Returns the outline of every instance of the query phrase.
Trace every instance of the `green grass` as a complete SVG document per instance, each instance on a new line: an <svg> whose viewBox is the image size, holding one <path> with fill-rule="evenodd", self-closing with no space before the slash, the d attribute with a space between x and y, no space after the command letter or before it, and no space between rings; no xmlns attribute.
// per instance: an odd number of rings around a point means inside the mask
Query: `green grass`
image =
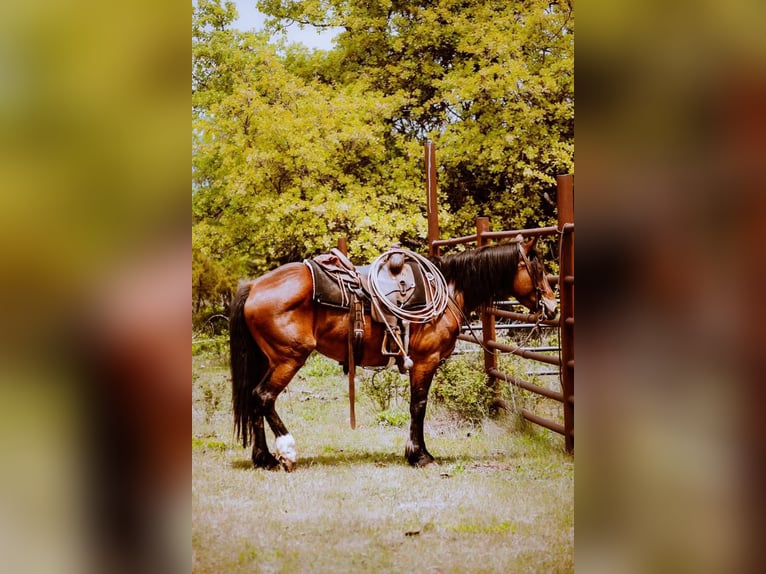
<svg viewBox="0 0 766 574"><path fill-rule="evenodd" d="M276 403L281 416L297 441L299 460L295 472L253 470L249 452L233 441L227 369L212 355L194 357L193 398L193 570L200 573L241 572L571 572L573 568L573 459L563 453L560 437L540 431L519 431L511 416L474 426L457 424L449 414L429 409L425 430L428 447L439 463L424 469L410 468L403 456L408 427L380 423L372 401L357 401L357 430L351 430L348 424L347 381L334 363L315 356ZM274 437L267 431L271 446Z"/></svg>

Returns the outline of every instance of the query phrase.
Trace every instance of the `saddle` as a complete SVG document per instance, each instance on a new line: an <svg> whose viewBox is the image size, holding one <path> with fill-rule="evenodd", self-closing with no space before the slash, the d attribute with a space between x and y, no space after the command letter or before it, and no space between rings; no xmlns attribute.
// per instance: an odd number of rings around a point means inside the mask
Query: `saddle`
<svg viewBox="0 0 766 574"><path fill-rule="evenodd" d="M353 295L362 295L362 280L356 268L340 250L332 249L330 254L323 254L311 259L304 260L304 264L311 270L313 282L313 300L320 304L347 310L351 309L351 300Z"/></svg>
<svg viewBox="0 0 766 574"><path fill-rule="evenodd" d="M320 304L349 311L353 314L352 344L355 362L359 363L363 350L364 316L368 312L373 320L387 325L381 352L395 359L402 374L411 367L411 361L407 355L409 339L409 322L399 319L378 300L381 296L400 309L416 309L425 306L428 302L424 273L418 262L400 250L390 251L383 255L381 263L376 266L376 277L371 277L372 265L355 267L342 252L334 248L331 253L318 256L313 259L304 261L311 271L314 285L313 300ZM372 280L375 284L375 289L371 285Z"/></svg>

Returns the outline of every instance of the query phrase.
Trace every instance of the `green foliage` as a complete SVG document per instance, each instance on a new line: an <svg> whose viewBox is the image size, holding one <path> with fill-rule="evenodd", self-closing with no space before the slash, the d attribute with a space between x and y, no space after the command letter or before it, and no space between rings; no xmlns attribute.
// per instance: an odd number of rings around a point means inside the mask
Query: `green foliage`
<svg viewBox="0 0 766 574"><path fill-rule="evenodd" d="M409 382L408 378L391 369L375 371L371 374L366 371L360 379L360 390L362 395L368 398L381 413L387 412L394 405L401 403L409 391Z"/></svg>
<svg viewBox="0 0 766 574"><path fill-rule="evenodd" d="M341 235L348 237L351 260L364 264L395 242L423 252L426 232L422 142L428 137L438 143L440 218L443 236L469 234L477 215L489 215L494 229L548 225L555 216L555 175L573 171L573 53L574 21L571 3L541 1L498 3L485 0L442 0L414 3L374 3L349 0L259 0L259 8L269 16L273 33L290 23L340 27L333 51L311 51L271 40L268 34L245 33L230 29L237 13L231 1L197 0L193 17L192 139L193 297L195 324L226 308L239 278L255 276L284 263L328 251Z"/></svg>
<svg viewBox="0 0 766 574"><path fill-rule="evenodd" d="M437 371L432 386L431 395L435 403L442 405L452 412L468 422L479 423L490 415L490 407L494 397L492 388L487 385L487 378L477 360L468 356L459 356L449 360Z"/></svg>
<svg viewBox="0 0 766 574"><path fill-rule="evenodd" d="M205 361L209 363L228 367L229 355L229 343L228 334L222 335L209 335L205 332L201 332L197 337L196 334L192 341L192 355L202 357Z"/></svg>
<svg viewBox="0 0 766 574"><path fill-rule="evenodd" d="M493 214L502 227L533 227L553 217L553 205L544 198L554 193L556 175L573 170L574 106L573 56L574 50L574 16L571 2L532 1L499 3L485 0L444 0L410 3L373 3L356 0L259 0L260 10L272 16L273 27L292 21L319 26L341 26L334 58L316 58L314 72L340 83L362 80L385 96L395 96L400 103L386 120L396 132L421 141L429 136L439 145L440 185L455 214L467 208L457 221L474 219L477 214L465 200L472 197L486 215Z"/></svg>
<svg viewBox="0 0 766 574"><path fill-rule="evenodd" d="M192 437L192 449L195 450L200 449L204 450L219 451L224 451L227 449L227 445L224 441L207 439Z"/></svg>
<svg viewBox="0 0 766 574"><path fill-rule="evenodd" d="M206 365L204 375L199 368L193 374L193 392L192 396L194 409L204 414L204 423L208 426L212 421L213 417L223 409L225 404L228 408L227 400L230 392L228 376L212 375L214 370L225 367L214 360L211 365ZM199 365L207 364L209 355L201 354L202 360L198 361Z"/></svg>
<svg viewBox="0 0 766 574"><path fill-rule="evenodd" d="M310 379L316 377L326 377L342 375L342 366L336 362L315 352L311 354L306 362L297 375L304 379Z"/></svg>
<svg viewBox="0 0 766 574"><path fill-rule="evenodd" d="M503 521L501 522L487 525L483 524L478 524L474 522L469 522L451 525L449 529L457 532L469 534L500 533L516 533L517 529L517 525L508 521Z"/></svg>
<svg viewBox="0 0 766 574"><path fill-rule="evenodd" d="M410 416L408 412L397 410L385 410L376 414L375 419L378 424L396 427L404 427L409 421Z"/></svg>

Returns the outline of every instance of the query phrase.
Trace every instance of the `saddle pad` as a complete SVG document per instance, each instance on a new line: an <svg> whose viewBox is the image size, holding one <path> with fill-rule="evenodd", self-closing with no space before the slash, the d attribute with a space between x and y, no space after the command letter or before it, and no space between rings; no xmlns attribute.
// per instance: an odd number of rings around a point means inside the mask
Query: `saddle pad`
<svg viewBox="0 0 766 574"><path fill-rule="evenodd" d="M359 284L354 284L349 282L350 276L340 276L332 274L314 260L307 260L303 262L310 270L312 274L313 284L313 299L318 303L325 305L347 310L350 309L351 289L359 289Z"/></svg>

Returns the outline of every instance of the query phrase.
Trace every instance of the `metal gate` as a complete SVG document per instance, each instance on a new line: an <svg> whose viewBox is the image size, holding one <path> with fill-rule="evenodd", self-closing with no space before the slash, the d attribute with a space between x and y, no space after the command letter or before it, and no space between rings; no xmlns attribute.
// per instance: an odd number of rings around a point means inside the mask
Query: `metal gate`
<svg viewBox="0 0 766 574"><path fill-rule="evenodd" d="M441 247L475 243L478 248L493 241L513 237L521 233L524 237L541 236L558 236L558 252L559 276L548 276L552 284L559 283L559 319L551 321L538 321L536 316L498 308L487 310L481 314L481 342L484 348L484 369L489 379L488 383L500 393L499 380L563 404L563 423L542 417L526 409L521 409L520 413L525 419L563 435L567 452L574 453L574 176L570 174L557 176L557 199L558 225L540 228L489 232L489 220L485 217L476 218L476 234L448 239L439 239L435 152L433 144L429 142L425 149L425 164L426 168L429 254L438 255ZM551 356L538 351L497 342L496 317L530 324L537 323L557 328L559 332L560 356ZM561 391L554 391L502 372L498 367L498 353L508 353L558 367ZM458 339L474 343L478 341L471 335L461 334Z"/></svg>

